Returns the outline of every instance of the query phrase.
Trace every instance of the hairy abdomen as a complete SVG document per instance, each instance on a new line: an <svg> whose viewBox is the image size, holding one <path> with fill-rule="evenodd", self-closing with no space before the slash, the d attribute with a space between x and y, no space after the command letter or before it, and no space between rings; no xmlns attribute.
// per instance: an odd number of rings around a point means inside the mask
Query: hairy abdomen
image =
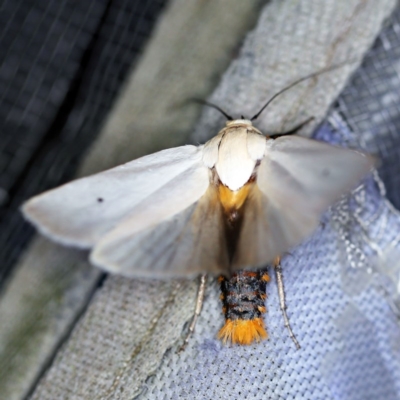
<svg viewBox="0 0 400 400"><path fill-rule="evenodd" d="M266 271L258 270L243 270L234 272L230 278L222 276L219 279L221 287L221 298L223 305L223 310L225 317L225 324L219 333L218 337L224 342L247 345L267 338L267 334L263 319L263 315L266 311L265 305L266 293L266 285L269 280L269 277Z"/></svg>

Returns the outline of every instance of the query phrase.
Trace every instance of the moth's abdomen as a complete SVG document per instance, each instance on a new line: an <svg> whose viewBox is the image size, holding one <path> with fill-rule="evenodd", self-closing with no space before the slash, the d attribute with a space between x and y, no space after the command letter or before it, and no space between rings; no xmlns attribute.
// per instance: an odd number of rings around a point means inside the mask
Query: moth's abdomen
<svg viewBox="0 0 400 400"><path fill-rule="evenodd" d="M219 279L221 287L221 299L223 303L223 310L225 317L225 324L220 331L218 336L224 343L229 342L236 344L247 345L267 338L267 333L264 326L263 315L266 311L265 303L266 295L266 285L269 280L269 277L266 271L244 270L234 272L230 279L221 276Z"/></svg>

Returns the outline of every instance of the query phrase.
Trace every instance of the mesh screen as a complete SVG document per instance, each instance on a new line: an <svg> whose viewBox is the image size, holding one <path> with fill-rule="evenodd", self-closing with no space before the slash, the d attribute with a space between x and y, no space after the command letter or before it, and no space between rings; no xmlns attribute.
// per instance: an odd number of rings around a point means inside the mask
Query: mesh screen
<svg viewBox="0 0 400 400"><path fill-rule="evenodd" d="M22 219L18 209L23 200L37 193L66 181L73 175L82 154L95 137L103 120L128 72L137 58L145 41L149 37L157 17L166 0L102 0L78 2L70 0L58 1L3 1L0 14L0 23L3 28L0 37L0 53L4 55L0 70L1 105L0 110L0 244L0 282L6 277L33 231Z"/></svg>
<svg viewBox="0 0 400 400"><path fill-rule="evenodd" d="M344 118L359 138L363 146L368 152L379 155L380 162L379 173L386 186L388 197L396 207L400 209L400 165L398 161L400 156L400 72L400 11L398 7L381 33L375 44L365 57L362 67L357 70L350 83L343 92L334 107Z"/></svg>

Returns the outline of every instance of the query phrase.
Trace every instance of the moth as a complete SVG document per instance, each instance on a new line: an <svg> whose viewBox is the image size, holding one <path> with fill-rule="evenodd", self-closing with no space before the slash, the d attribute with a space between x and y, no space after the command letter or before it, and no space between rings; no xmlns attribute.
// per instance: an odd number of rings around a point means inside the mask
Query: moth
<svg viewBox="0 0 400 400"><path fill-rule="evenodd" d="M338 147L292 134L294 130L285 134L263 134L252 123L277 95L310 76L300 79L273 96L253 118L233 119L218 107L211 104L227 116L226 126L214 137L202 146L188 145L160 151L97 174L76 180L32 198L23 205L23 214L43 235L60 244L90 250L90 262L106 271L131 277L167 278L201 275L204 285L206 272L220 276L226 322L219 335L223 341L246 345L267 337L262 316L265 311L265 286L269 278L263 267L272 262L279 269L279 257L309 236L317 228L322 213L344 194L352 190L374 165L374 158L358 151Z"/></svg>

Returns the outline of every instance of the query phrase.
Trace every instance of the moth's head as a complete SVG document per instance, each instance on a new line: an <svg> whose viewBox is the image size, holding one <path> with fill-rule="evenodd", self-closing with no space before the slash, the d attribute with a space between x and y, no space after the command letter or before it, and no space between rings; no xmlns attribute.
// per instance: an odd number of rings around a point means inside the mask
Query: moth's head
<svg viewBox="0 0 400 400"><path fill-rule="evenodd" d="M248 126L252 126L252 122L251 121L247 119L242 118L240 119L230 120L226 121L226 127L238 126L242 126L244 125Z"/></svg>

